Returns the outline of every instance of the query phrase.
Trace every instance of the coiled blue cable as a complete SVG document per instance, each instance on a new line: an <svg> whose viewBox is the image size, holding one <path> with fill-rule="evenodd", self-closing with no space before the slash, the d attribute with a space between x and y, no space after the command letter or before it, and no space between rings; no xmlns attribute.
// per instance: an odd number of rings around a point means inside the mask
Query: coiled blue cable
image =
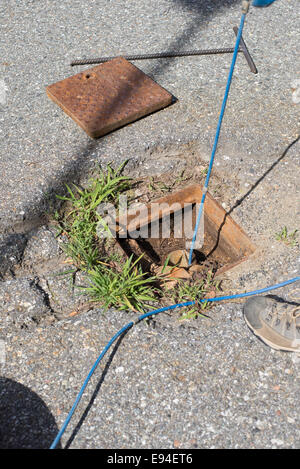
<svg viewBox="0 0 300 469"><path fill-rule="evenodd" d="M240 42L242 35L246 15L247 14L243 13L241 19L239 28L236 40L235 47L232 60L229 74L224 97L221 109L212 152L207 174L203 190L203 193L197 217L195 228L193 235L191 246L189 254L189 266L192 262L192 256L197 235L201 219L209 182L216 152L220 134L223 119L225 111L229 93L236 61L239 49Z"/></svg>
<svg viewBox="0 0 300 469"><path fill-rule="evenodd" d="M67 427L73 415L80 400L89 381L101 360L113 343L136 323L141 321L149 317L159 314L159 313L187 306L191 306L196 304L197 300L190 301L169 306L154 310L139 316L135 322L131 322L126 325L115 334L108 343L103 350L95 362L83 384L67 417L61 429L51 445L50 449L55 449ZM279 288L280 288L300 280L300 276L294 278L278 284L250 292L214 298L208 299L202 299L198 300L199 303L209 302L213 302L236 299L259 294Z"/></svg>

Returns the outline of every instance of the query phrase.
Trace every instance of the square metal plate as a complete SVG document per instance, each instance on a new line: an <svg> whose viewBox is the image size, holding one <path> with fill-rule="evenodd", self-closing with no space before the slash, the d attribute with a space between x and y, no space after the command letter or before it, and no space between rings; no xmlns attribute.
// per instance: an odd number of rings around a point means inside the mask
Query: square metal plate
<svg viewBox="0 0 300 469"><path fill-rule="evenodd" d="M55 102L92 137L100 137L118 128L169 105L172 101L172 95L135 66L122 57L119 57L48 86L46 90L48 96Z"/></svg>

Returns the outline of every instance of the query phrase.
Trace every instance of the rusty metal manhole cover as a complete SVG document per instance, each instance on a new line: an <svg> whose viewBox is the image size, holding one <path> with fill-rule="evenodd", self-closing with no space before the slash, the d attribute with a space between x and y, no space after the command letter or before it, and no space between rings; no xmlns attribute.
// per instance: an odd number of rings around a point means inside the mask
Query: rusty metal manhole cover
<svg viewBox="0 0 300 469"><path fill-rule="evenodd" d="M48 86L46 90L48 96L55 102L78 124L92 137L100 137L118 128L169 105L172 101L172 95L135 66L123 58L119 57L112 60Z"/></svg>
<svg viewBox="0 0 300 469"><path fill-rule="evenodd" d="M163 265L170 251L174 254L179 250L186 249L187 238L176 237L172 228L168 237L160 235L154 239L151 235L156 223L160 224L163 220L173 214L173 220L179 214L179 210L186 209L191 210L191 231L192 236L196 220L196 204L200 204L202 197L202 187L195 184L147 204L144 209L133 213L127 212L125 219L121 216L117 221L118 241L120 246L127 255L135 254L137 257L144 253L143 262L147 269L152 264ZM217 275L223 273L244 261L255 251L255 247L244 231L240 227L225 211L221 205L208 193L204 207L204 242L199 251L195 250L197 263L211 263ZM145 233L141 236L135 236L133 240L130 235L131 226ZM180 223L184 223L184 218L180 217ZM182 225L182 233L187 232Z"/></svg>

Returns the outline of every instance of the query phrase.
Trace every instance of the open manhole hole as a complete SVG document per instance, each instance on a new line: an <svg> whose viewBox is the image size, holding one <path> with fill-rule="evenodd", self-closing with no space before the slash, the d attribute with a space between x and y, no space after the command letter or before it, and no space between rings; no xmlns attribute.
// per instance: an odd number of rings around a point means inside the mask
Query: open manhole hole
<svg viewBox="0 0 300 469"><path fill-rule="evenodd" d="M208 193L205 200L203 223L196 241L192 266L188 268L188 253L196 221L196 217L202 196L202 188L198 185L192 185L183 189L129 211L117 220L117 240L122 249L127 256L142 257L140 263L144 271L151 273L161 273L179 278L190 278L193 272L202 273L210 271L216 276L227 271L248 258L254 252L255 247L246 234L239 226L225 211L215 199Z"/></svg>

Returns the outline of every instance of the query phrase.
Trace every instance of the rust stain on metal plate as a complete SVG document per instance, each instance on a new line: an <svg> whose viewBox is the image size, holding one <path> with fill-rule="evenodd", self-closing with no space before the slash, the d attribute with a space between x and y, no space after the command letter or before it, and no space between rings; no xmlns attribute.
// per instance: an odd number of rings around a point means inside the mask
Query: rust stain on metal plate
<svg viewBox="0 0 300 469"><path fill-rule="evenodd" d="M48 96L55 102L92 137L100 137L120 127L167 106L172 103L172 95L131 63L121 57L112 60L48 86L46 90Z"/></svg>

